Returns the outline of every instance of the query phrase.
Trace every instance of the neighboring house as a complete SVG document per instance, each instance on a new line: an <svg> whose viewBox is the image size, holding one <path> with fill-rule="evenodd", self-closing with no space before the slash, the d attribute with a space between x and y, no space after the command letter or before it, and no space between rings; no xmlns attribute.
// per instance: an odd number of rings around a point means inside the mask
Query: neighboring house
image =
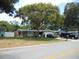
<svg viewBox="0 0 79 59"><path fill-rule="evenodd" d="M44 33L49 32L53 33L52 32L54 31L50 30L29 30L17 29L19 30L15 31L15 36L18 37L43 37Z"/></svg>
<svg viewBox="0 0 79 59"><path fill-rule="evenodd" d="M0 37L4 37L5 32L4 28L0 27Z"/></svg>

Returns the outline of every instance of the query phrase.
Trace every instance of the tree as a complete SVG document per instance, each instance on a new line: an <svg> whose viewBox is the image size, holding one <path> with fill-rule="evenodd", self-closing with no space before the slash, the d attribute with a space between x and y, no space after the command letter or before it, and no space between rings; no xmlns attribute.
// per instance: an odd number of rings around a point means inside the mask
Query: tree
<svg viewBox="0 0 79 59"><path fill-rule="evenodd" d="M9 26L8 22L4 21L0 21L0 26L2 29L3 27L6 32L8 30L8 26Z"/></svg>
<svg viewBox="0 0 79 59"><path fill-rule="evenodd" d="M13 29L12 27L13 31L15 31L20 28L19 23L18 21L14 20L15 21L10 21L10 26L13 27ZM11 29L11 28L10 27L10 29Z"/></svg>
<svg viewBox="0 0 79 59"><path fill-rule="evenodd" d="M37 30L42 29L46 29L49 24L51 25L52 23L56 25L58 18L60 14L59 15L59 10L57 6L53 6L52 4L48 3L49 4L43 3L39 3L37 4L27 5L19 9L19 13L23 14L23 15L28 17L28 20L30 20L30 24L32 29L36 29ZM52 26L53 26L53 25L52 24Z"/></svg>
<svg viewBox="0 0 79 59"><path fill-rule="evenodd" d="M79 32L79 2L74 2L70 3L67 3L65 7L64 13L65 17L65 22L64 20L65 26L71 28L69 27L74 27L78 29L78 34Z"/></svg>
<svg viewBox="0 0 79 59"><path fill-rule="evenodd" d="M50 22L47 27L47 28L52 30L56 30L63 27L64 25L64 15L60 15L56 18L58 19L54 22Z"/></svg>
<svg viewBox="0 0 79 59"><path fill-rule="evenodd" d="M58 21L58 25L59 27L63 27L64 25L64 19L65 19L64 15L60 15L60 19Z"/></svg>
<svg viewBox="0 0 79 59"><path fill-rule="evenodd" d="M4 28L5 31L14 31L18 29L19 28L21 27L15 24L11 24L6 21L0 21L0 28Z"/></svg>
<svg viewBox="0 0 79 59"><path fill-rule="evenodd" d="M12 12L15 11L14 4L18 2L20 0L0 0L0 13L4 12L10 14L10 15L14 13Z"/></svg>

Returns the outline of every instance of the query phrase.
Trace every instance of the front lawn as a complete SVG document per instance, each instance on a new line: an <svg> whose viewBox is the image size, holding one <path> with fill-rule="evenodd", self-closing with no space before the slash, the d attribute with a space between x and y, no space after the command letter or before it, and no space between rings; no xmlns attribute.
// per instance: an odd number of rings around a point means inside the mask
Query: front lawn
<svg viewBox="0 0 79 59"><path fill-rule="evenodd" d="M6 39L0 39L0 48L7 48L12 47L25 46L33 45L46 44L51 43L62 42L60 40L52 39L44 39L46 38L40 39L41 38L37 39L33 38L29 39L31 38L21 39L17 39L10 38Z"/></svg>

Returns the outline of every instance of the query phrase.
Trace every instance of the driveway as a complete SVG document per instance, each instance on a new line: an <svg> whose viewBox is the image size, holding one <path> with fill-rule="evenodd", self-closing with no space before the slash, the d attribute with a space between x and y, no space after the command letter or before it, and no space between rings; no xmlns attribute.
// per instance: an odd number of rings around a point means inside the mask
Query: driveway
<svg viewBox="0 0 79 59"><path fill-rule="evenodd" d="M50 56L54 57L52 58L55 59L69 59L67 58L72 59L79 59L79 40L75 40L73 41L62 42L58 43L48 44L39 45L29 46L17 48L13 48L9 49L0 50L0 59L46 59Z"/></svg>

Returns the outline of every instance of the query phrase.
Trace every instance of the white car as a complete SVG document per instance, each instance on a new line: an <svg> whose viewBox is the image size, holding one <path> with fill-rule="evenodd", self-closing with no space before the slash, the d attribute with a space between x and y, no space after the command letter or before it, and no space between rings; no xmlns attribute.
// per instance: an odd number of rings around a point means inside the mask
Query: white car
<svg viewBox="0 0 79 59"><path fill-rule="evenodd" d="M54 38L55 36L53 32L44 32L43 34L45 38Z"/></svg>

